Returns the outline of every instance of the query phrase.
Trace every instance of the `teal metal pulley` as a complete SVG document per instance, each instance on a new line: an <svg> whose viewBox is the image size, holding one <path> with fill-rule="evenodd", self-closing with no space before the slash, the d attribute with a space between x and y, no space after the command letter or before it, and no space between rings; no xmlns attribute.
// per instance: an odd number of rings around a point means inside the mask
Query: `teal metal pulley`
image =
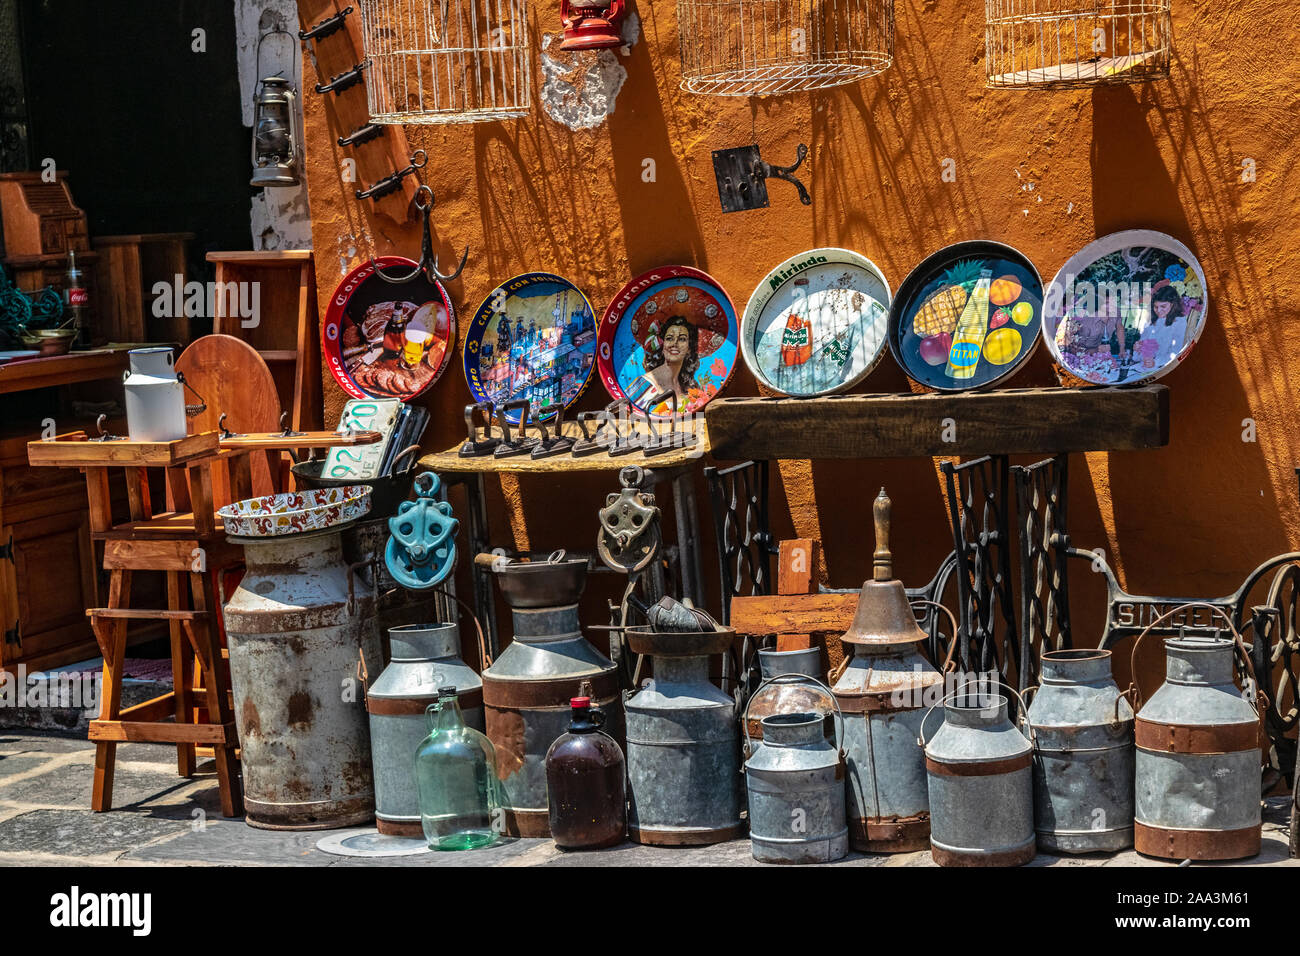
<svg viewBox="0 0 1300 956"><path fill-rule="evenodd" d="M436 499L442 483L435 472L424 472L414 478L417 500L401 503L397 514L388 520L390 535L385 551L386 566L396 581L405 588L419 590L435 587L444 581L454 569L456 558L455 536L459 525L448 502Z"/></svg>

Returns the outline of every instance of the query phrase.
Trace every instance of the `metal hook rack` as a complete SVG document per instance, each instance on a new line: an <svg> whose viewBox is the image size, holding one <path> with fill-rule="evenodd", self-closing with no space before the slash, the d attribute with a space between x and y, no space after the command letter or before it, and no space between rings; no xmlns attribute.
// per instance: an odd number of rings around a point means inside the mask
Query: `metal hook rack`
<svg viewBox="0 0 1300 956"><path fill-rule="evenodd" d="M359 127L350 134L338 137L337 142L340 147L353 147L362 145L380 136L384 131L382 126L372 123L368 123Z"/></svg>
<svg viewBox="0 0 1300 956"><path fill-rule="evenodd" d="M417 191L414 201L416 207L422 215L422 233L420 257L415 268L404 276L388 276L376 266L375 274L382 280L391 284L402 284L415 280L421 273L432 283L442 282L449 283L459 277L466 265L469 249L467 245L455 270L449 274L442 273L439 269L439 261L433 249L431 214L435 199L433 192L428 186L422 184Z"/></svg>
<svg viewBox="0 0 1300 956"><path fill-rule="evenodd" d="M333 93L341 93L349 89L360 81L363 73L370 65L370 60L364 60L349 70L332 77L328 83L317 83L314 88L318 94Z"/></svg>
<svg viewBox="0 0 1300 956"><path fill-rule="evenodd" d="M796 163L787 167L771 165L761 159L759 145L753 145L714 151L712 155L715 175L722 211L727 213L769 207L767 178L778 178L795 185L802 205L811 205L811 197L802 182L793 175L807 157L808 147L801 143L797 146Z"/></svg>
<svg viewBox="0 0 1300 956"><path fill-rule="evenodd" d="M301 41L308 42L326 38L343 28L347 17L353 12L353 7L349 6L336 14L323 20L313 27L306 30L298 30L298 36Z"/></svg>

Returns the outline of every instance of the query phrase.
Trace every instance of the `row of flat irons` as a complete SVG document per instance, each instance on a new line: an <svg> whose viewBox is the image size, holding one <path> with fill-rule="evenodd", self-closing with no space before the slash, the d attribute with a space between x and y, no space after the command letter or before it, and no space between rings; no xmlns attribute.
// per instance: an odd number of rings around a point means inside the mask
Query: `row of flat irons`
<svg viewBox="0 0 1300 956"><path fill-rule="evenodd" d="M674 412L659 420L638 409L625 399L613 402L601 410L579 412L576 421L579 434L565 433L563 405L548 408L541 418L534 419L531 400L523 399L504 403L499 409L489 401L467 405L464 414L468 437L458 451L461 458L493 457L498 459L522 456L539 459L566 455L579 458L602 454L618 458L638 451L650 457L674 450L687 450L698 445L699 437L681 415ZM666 400L675 409L675 394L669 392L646 403L651 408ZM517 425L509 420L518 412Z"/></svg>

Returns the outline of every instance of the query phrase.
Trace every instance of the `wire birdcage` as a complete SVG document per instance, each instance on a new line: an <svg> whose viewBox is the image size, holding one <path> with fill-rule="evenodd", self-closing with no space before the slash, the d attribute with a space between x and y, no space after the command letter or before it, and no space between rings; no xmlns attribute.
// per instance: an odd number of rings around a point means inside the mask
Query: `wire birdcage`
<svg viewBox="0 0 1300 956"><path fill-rule="evenodd" d="M525 0L360 0L364 51L370 64L365 73L371 121L382 124L437 124L489 122L525 116L530 110L530 61Z"/></svg>
<svg viewBox="0 0 1300 956"><path fill-rule="evenodd" d="M987 86L996 88L1055 89L1138 82L1169 76L1172 44L1170 0L986 0L986 56Z"/></svg>
<svg viewBox="0 0 1300 956"><path fill-rule="evenodd" d="M844 85L882 72L892 66L894 47L894 0L677 0L683 89L696 93L727 96L759 96L784 94Z"/></svg>

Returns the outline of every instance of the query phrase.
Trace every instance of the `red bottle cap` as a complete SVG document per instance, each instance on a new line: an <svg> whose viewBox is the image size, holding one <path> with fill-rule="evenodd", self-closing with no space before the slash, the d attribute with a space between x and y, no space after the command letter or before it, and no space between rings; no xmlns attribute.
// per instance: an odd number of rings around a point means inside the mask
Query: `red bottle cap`
<svg viewBox="0 0 1300 956"><path fill-rule="evenodd" d="M590 707L590 697L582 696L571 698L571 707L574 709L582 709Z"/></svg>

